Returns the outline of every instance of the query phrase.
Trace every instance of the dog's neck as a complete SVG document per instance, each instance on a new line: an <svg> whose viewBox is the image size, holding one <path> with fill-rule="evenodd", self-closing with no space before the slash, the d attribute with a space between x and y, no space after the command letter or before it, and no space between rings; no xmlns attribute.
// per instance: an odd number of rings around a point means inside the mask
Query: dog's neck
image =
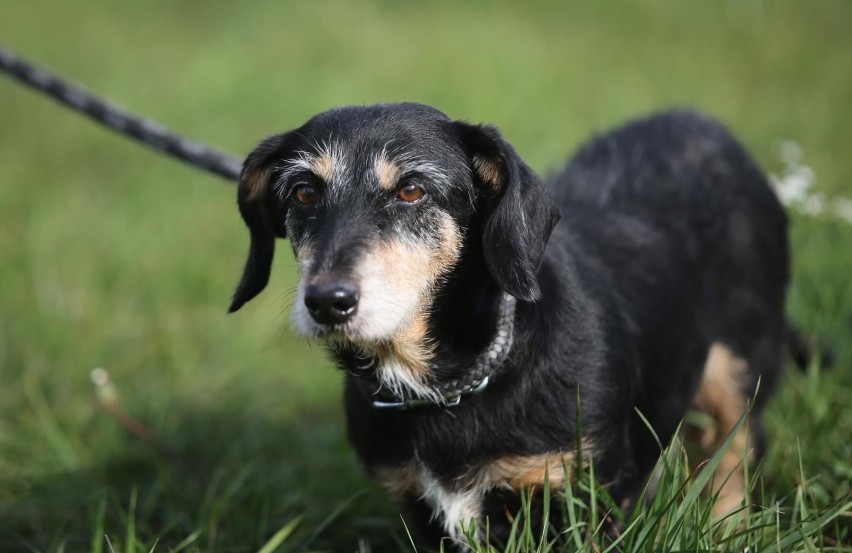
<svg viewBox="0 0 852 553"><path fill-rule="evenodd" d="M410 324L392 340L384 343L363 345L349 343L332 345L331 349L341 367L352 375L356 384L368 394L375 408L410 408L429 405L455 405L463 396L481 391L493 381L511 351L513 345L516 300L499 289L490 277L476 269L485 268L465 266L457 270L465 276L458 274L448 280L448 285L435 295L429 309L418 312Z"/></svg>
<svg viewBox="0 0 852 553"><path fill-rule="evenodd" d="M401 370L399 366L383 366L377 361L370 375L363 375L376 383L375 398L372 403L374 408L395 409L409 409L417 407L433 405L444 406L455 406L466 396L483 391L496 376L512 349L514 338L514 327L516 298L504 293L500 297L495 331L490 342L457 377L441 379L433 366L429 372L429 381L425 383L429 390L428 394L418 394L416 389L407 389L400 392L391 390L382 386L382 371Z"/></svg>

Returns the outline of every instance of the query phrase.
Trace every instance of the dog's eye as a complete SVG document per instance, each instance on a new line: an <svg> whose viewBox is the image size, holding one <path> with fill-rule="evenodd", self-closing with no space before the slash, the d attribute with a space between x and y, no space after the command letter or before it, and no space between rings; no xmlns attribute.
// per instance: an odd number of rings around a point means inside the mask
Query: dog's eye
<svg viewBox="0 0 852 553"><path fill-rule="evenodd" d="M319 191L311 184L304 183L297 186L294 191L293 196L297 203L304 206L313 206L319 201Z"/></svg>
<svg viewBox="0 0 852 553"><path fill-rule="evenodd" d="M400 189L397 193L396 198L401 201L408 203L413 203L418 201L425 195L425 191L420 187L415 184L407 184Z"/></svg>

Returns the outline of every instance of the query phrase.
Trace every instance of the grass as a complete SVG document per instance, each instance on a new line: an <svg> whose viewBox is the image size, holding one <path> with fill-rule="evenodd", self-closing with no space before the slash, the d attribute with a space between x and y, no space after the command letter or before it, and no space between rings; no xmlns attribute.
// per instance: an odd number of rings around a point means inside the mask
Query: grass
<svg viewBox="0 0 852 553"><path fill-rule="evenodd" d="M287 326L287 301L296 276L287 246L281 244L270 288L238 315L223 314L246 253L247 239L230 186L132 145L5 81L0 82L0 450L0 551L199 551L410 550L404 526L384 493L361 476L346 442L339 398L341 378L320 351L295 338ZM410 3L401 1L285 3L170 2L118 3L96 0L82 4L12 0L2 6L1 42L138 112L226 150L244 155L260 137L298 125L312 114L334 105L410 99L436 105L455 117L498 124L532 165L544 172L557 167L586 136L634 115L673 105L693 106L725 120L768 172L781 173L778 143L794 139L817 176L816 189L829 196L852 195L852 33L852 4L841 0L701 3L650 0L572 5L555 1ZM754 513L744 535L733 537L704 517L709 500L690 493L698 478L681 464L671 470L671 486L622 543L626 549L814 550L836 546L824 538L850 542L848 505L852 491L852 342L852 225L833 217L793 214L794 280L790 291L789 316L809 334L831 341L837 355L834 370L789 371L766 416L771 448L755 482L763 509ZM171 454L165 455L125 431L98 407L89 374L95 366L108 369L121 408L146 424ZM553 546L521 531L513 550L598 550L585 502L593 485L581 483L578 497L552 495L575 506L574 530Z"/></svg>
<svg viewBox="0 0 852 553"><path fill-rule="evenodd" d="M731 437L711 459L694 470L683 447L676 442L668 447L658 462L657 493L649 497L643 509L624 514L614 505L604 489L594 481L594 467L580 473L574 484L563 490L550 490L546 479L544 489L545 507L541 520L553 522L542 535L531 530L529 502L524 504L521 516L516 519L508 541L496 548L486 539L474 540L475 527L470 527L465 535L473 551L484 553L500 551L533 551L545 553L563 551L593 552L626 551L747 551L789 550L823 551L844 549L838 538L849 537L848 520L852 499L837 502L828 507L815 505L802 493L772 501L756 486L762 479L751 474L749 487L754 506L748 509L744 507L719 520L712 519L710 509L715 498L701 499L723 454L730 445ZM620 521L620 529L615 535L603 531L606 519ZM744 417L737 426L748 423ZM808 486L802 480L800 490Z"/></svg>

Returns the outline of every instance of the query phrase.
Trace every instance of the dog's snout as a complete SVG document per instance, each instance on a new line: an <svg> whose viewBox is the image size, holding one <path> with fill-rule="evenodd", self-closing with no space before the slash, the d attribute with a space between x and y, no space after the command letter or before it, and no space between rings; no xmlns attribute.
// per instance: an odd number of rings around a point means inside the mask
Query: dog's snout
<svg viewBox="0 0 852 553"><path fill-rule="evenodd" d="M344 323L356 313L359 296L359 291L353 283L346 281L324 281L307 286L305 290L304 302L312 318L318 323L327 325Z"/></svg>

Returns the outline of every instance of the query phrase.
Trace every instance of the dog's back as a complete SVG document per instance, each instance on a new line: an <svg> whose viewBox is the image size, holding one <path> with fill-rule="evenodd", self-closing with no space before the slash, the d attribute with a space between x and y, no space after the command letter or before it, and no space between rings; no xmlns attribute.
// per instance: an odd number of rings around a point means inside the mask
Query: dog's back
<svg viewBox="0 0 852 553"><path fill-rule="evenodd" d="M636 403L664 439L675 429L690 396L694 406L712 415L718 427L698 437L709 450L718 445L739 419L760 382L760 392L754 405L750 446L742 432L720 470L720 478L727 477L748 447L760 455L764 440L757 415L781 368L785 337L784 300L789 274L786 214L765 178L736 140L718 123L690 112L670 112L640 120L588 142L550 183L563 213L563 225L596 263L586 266L587 278L607 279L618 292L617 304L628 336L635 332L634 340L621 345L635 356L642 376L633 385ZM646 429L637 426L633 433L634 445L647 452L643 464L655 462L657 450ZM741 496L733 482L723 492L718 511L733 507ZM703 372L689 369L704 366Z"/></svg>
<svg viewBox="0 0 852 553"><path fill-rule="evenodd" d="M560 208L570 210L585 205L636 216L660 229L677 234L695 256L746 254L751 258L755 253L765 256L764 263L771 264L780 281L787 282L786 215L763 175L740 145L719 123L692 112L674 111L638 120L592 140L581 148L563 171L550 180Z"/></svg>

